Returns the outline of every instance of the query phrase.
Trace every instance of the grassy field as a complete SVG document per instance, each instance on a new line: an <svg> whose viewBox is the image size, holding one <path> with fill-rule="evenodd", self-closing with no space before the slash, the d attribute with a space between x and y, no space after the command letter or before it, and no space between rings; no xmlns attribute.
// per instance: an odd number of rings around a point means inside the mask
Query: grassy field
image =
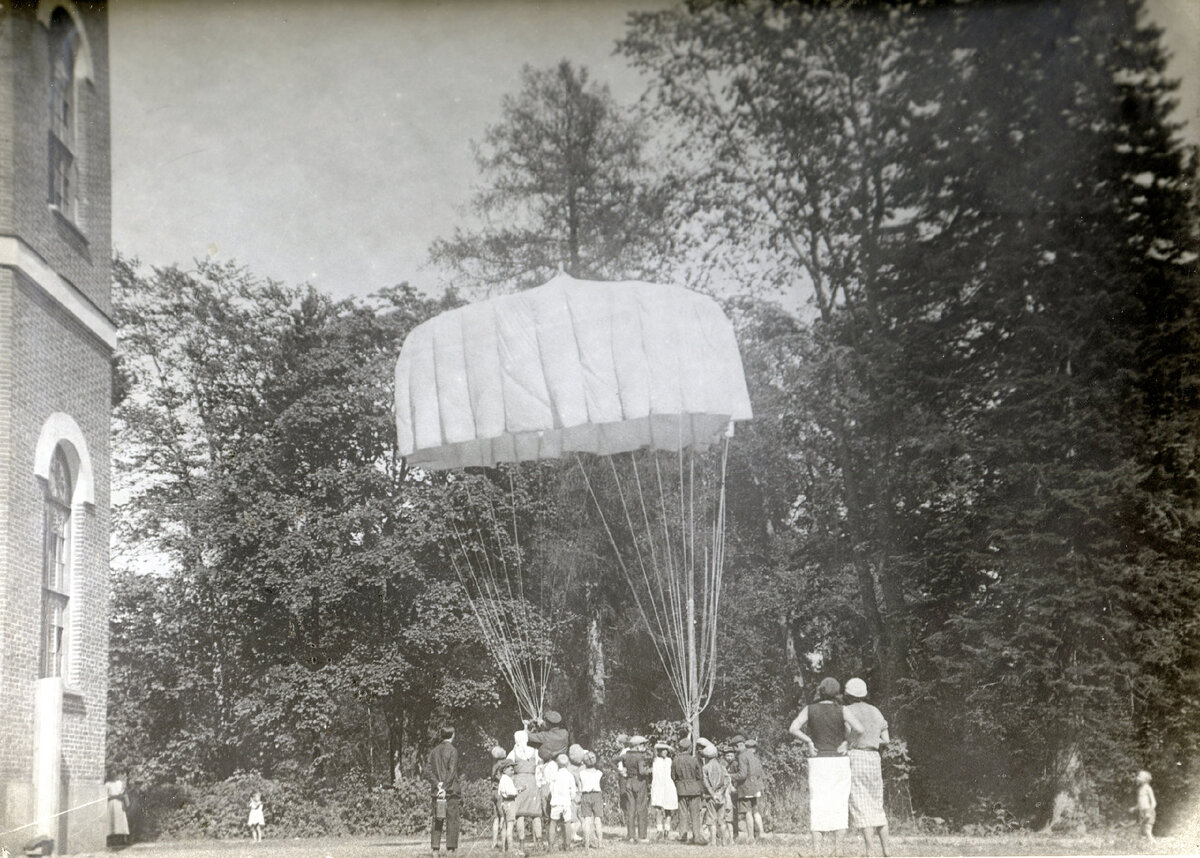
<svg viewBox="0 0 1200 858"><path fill-rule="evenodd" d="M946 835L894 835L893 856L940 856L1200 854L1200 843L1193 838L1159 838L1151 849L1131 834L1119 833L1081 836L1018 834L977 837ZM125 858L392 858L396 856L429 856L428 838L387 838L325 839L267 839L257 844L247 840L201 840L136 844L121 853ZM807 836L770 834L759 844L704 848L672 843L628 844L621 841L615 831L596 854L611 858L628 858L645 855L657 858L709 855L731 858L769 858L812 854ZM460 842L458 856L494 856L489 839L468 838ZM847 837L843 843L841 856L861 856L861 839ZM573 850L581 858L585 855L581 850ZM548 855L539 851L534 856Z"/></svg>

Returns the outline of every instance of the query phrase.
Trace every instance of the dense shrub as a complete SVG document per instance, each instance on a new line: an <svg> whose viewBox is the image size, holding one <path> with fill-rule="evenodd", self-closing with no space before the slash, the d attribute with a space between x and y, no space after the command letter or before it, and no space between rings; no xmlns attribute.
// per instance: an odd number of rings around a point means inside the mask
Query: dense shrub
<svg viewBox="0 0 1200 858"><path fill-rule="evenodd" d="M205 785L170 784L148 793L134 793L138 839L233 838L249 836L246 824L249 797L256 791L262 792L268 837L369 836L418 833L428 829L430 814L429 785L417 778L400 778L394 787L380 787L353 780L321 785L301 780L272 780L253 773L239 773L223 781ZM490 781L467 781L463 787L463 818L465 831L489 826L492 812Z"/></svg>

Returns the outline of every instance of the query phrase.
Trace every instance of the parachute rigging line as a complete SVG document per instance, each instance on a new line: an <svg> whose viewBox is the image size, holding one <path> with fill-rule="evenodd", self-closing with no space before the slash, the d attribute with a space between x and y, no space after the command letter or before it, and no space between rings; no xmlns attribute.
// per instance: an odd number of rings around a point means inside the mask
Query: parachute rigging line
<svg viewBox="0 0 1200 858"><path fill-rule="evenodd" d="M515 488L510 474L510 495L513 499L513 533L510 543L515 552L514 569L510 568L505 547L507 534L502 527L493 502L487 498L487 518L491 526L490 541L496 548L496 561L488 549L489 536L479 524L473 529L478 541L472 547L456 522L451 522L459 552L449 552L452 565L462 585L486 647L513 693L521 709L530 717L540 717L544 708L548 683L553 663L553 647L545 619L525 597L515 506ZM468 499L474 505L474 499L467 484Z"/></svg>
<svg viewBox="0 0 1200 858"><path fill-rule="evenodd" d="M678 497L671 497L670 480L665 477L660 456L654 455L654 470L646 481L636 453L628 453L630 476L623 480L614 455L606 456L620 511L615 521L607 514L596 484L578 453L575 459L614 554L685 718L691 725L707 707L715 687L717 656L717 624L725 556L725 480L728 461L728 440L724 440L720 456L720 471L711 524L698 526L697 481L695 454L690 448L685 458L682 446L678 452ZM675 518L667 502L678 500L678 525L670 524ZM621 538L628 536L631 548L622 549ZM626 533L615 522L623 518Z"/></svg>

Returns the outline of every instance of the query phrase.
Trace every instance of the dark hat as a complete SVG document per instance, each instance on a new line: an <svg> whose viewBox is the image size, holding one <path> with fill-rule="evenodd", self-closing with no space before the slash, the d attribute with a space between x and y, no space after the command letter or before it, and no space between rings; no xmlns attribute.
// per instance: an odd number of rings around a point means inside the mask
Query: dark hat
<svg viewBox="0 0 1200 858"><path fill-rule="evenodd" d="M546 723L553 725L561 724L562 716L557 711L551 710L547 710L544 714L544 719Z"/></svg>
<svg viewBox="0 0 1200 858"><path fill-rule="evenodd" d="M505 760L501 767L501 771L506 771L510 769L515 769L515 761L511 760Z"/></svg>

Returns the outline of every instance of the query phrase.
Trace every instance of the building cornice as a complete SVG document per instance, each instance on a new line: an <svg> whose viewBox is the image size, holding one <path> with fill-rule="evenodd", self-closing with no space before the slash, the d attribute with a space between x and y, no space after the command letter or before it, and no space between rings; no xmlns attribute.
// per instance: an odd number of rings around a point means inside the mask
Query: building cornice
<svg viewBox="0 0 1200 858"><path fill-rule="evenodd" d="M117 342L117 330L114 322L72 283L53 270L35 251L19 238L9 235L0 235L0 266L15 269L23 274L111 349L115 349Z"/></svg>

